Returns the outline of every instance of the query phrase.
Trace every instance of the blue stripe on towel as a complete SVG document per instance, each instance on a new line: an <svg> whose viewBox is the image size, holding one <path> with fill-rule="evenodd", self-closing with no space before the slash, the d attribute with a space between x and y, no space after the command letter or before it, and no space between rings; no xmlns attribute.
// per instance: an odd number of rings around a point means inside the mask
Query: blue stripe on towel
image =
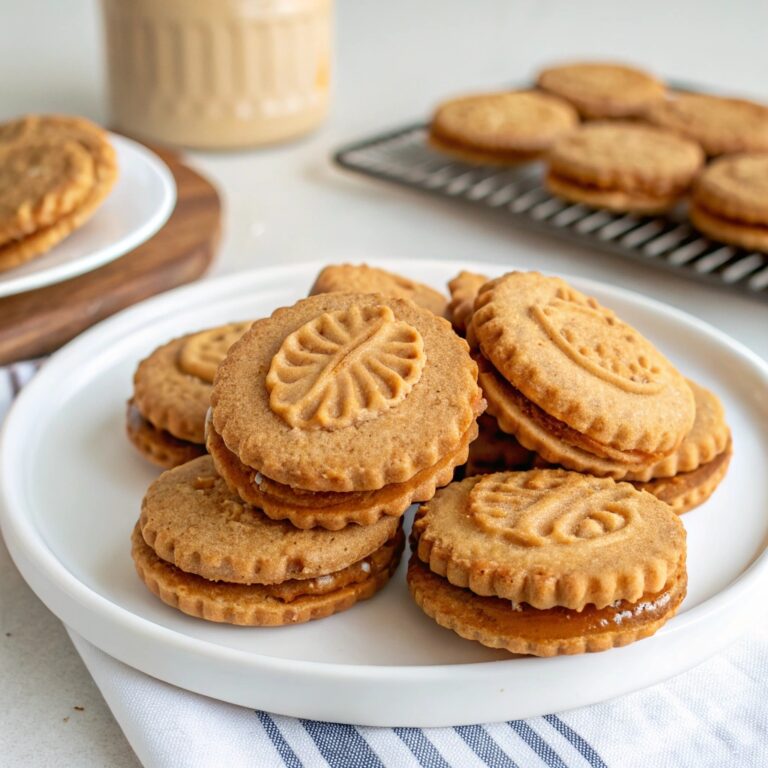
<svg viewBox="0 0 768 768"><path fill-rule="evenodd" d="M545 720L573 745L588 762L594 768L607 768L606 764L592 746L581 736L556 715L544 715Z"/></svg>
<svg viewBox="0 0 768 768"><path fill-rule="evenodd" d="M476 725L456 726L454 729L480 759L493 768L518 768L515 763L499 746L484 727Z"/></svg>
<svg viewBox="0 0 768 768"><path fill-rule="evenodd" d="M425 735L421 729L415 728L397 727L392 730L403 742L413 754L422 768L451 768L429 739Z"/></svg>
<svg viewBox="0 0 768 768"><path fill-rule="evenodd" d="M383 764L355 728L350 725L315 721L302 719L301 723L314 742L322 756L332 768L384 768Z"/></svg>
<svg viewBox="0 0 768 768"><path fill-rule="evenodd" d="M283 736L273 719L267 713L257 710L256 713L264 729L287 768L303 768L303 764Z"/></svg>
<svg viewBox="0 0 768 768"><path fill-rule="evenodd" d="M514 720L507 723L549 768L569 768L555 751L528 723L523 720Z"/></svg>

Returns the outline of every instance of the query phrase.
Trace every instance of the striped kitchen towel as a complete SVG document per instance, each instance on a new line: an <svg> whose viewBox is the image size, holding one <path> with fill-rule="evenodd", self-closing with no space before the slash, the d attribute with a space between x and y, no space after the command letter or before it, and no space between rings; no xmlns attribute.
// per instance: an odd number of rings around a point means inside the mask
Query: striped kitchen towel
<svg viewBox="0 0 768 768"><path fill-rule="evenodd" d="M572 711L523 720L447 728L372 728L296 719L228 704L170 686L114 660L69 629L69 635L141 762L147 767L220 768L383 768L387 767L448 768L675 768L679 767L768 766L768 619L743 640L698 667L667 682L621 698ZM42 361L31 361L0 368L0 420L22 386L32 377Z"/></svg>

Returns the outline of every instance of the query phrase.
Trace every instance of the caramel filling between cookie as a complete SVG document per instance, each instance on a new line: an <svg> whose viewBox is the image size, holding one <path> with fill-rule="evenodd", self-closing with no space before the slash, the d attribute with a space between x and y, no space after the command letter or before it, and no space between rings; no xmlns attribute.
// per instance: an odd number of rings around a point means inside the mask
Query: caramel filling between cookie
<svg viewBox="0 0 768 768"><path fill-rule="evenodd" d="M304 580L294 579L271 585L233 583L224 581L210 581L198 575L188 573L162 558L145 542L137 524L132 536L132 554L135 561L154 567L160 567L168 578L188 583L195 591L217 592L224 589L232 595L259 596L288 604L304 598L329 594L354 584L359 584L375 578L391 568L397 561L404 545L404 535L401 528L383 545L368 556L345 568L333 573Z"/></svg>
<svg viewBox="0 0 768 768"><path fill-rule="evenodd" d="M160 429L147 420L139 410L132 398L128 401L127 414L127 427L130 436L136 436L143 435L154 444L161 444L165 447L172 448L195 448L203 451L204 445L176 437L166 430Z"/></svg>
<svg viewBox="0 0 768 768"><path fill-rule="evenodd" d="M505 380L504 381L504 395L512 399L521 413L555 438L569 445L583 450L598 457L615 460L630 466L647 466L663 458L668 454L658 453L651 454L635 450L623 451L601 443L575 430L563 422L548 414ZM495 371L481 371L480 376L481 381L483 375L491 375L501 378Z"/></svg>
<svg viewBox="0 0 768 768"><path fill-rule="evenodd" d="M556 182L600 193L620 191L630 195L634 195L665 199L682 195L690 185L690 178L683 182L666 179L660 179L652 181L647 179L635 178L623 180L612 176L611 181L600 182L594 179L589 181L576 177L571 177L559 170L549 168L548 175Z"/></svg>
<svg viewBox="0 0 768 768"><path fill-rule="evenodd" d="M655 593L647 593L634 603L622 600L600 609L588 604L580 611L559 607L538 610L525 603L516 603L497 597L479 596L467 589L453 585L444 578L433 573L415 554L409 564L408 580L412 588L415 581L426 592L432 593L436 602L442 599L471 626L483 623L494 635L528 640L532 642L558 641L582 637L616 633L631 633L670 617L677 611L686 594L687 574L683 564L662 590Z"/></svg>
<svg viewBox="0 0 768 768"><path fill-rule="evenodd" d="M477 143L463 142L452 136L447 135L433 125L430 129L429 140L438 149L452 150L460 153L465 151L468 155L481 154L504 161L511 162L534 160L542 155L545 149L529 150L501 149L488 145Z"/></svg>

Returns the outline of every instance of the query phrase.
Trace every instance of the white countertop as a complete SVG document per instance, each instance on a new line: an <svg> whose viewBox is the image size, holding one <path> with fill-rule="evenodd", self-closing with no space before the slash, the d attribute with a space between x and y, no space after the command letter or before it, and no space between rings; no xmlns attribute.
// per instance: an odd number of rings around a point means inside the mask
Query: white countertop
<svg viewBox="0 0 768 768"><path fill-rule="evenodd" d="M561 0L391 1L338 0L336 88L332 116L321 130L299 143L260 151L223 154L193 153L192 161L218 183L226 203L225 236L213 274L322 257L335 261L373 257L482 259L597 278L650 294L706 319L768 358L768 305L694 283L653 269L514 229L506 221L479 211L460 212L442 203L341 173L331 166L328 155L341 144L424 116L435 102L446 95L525 79L544 63L563 58L612 58L634 61L664 75L768 99L767 4L735 0L727 5L707 0L646 0L643 4ZM10 765L134 766L138 763L60 625L23 583L0 542L0 752ZM104 122L104 79L97 3L38 0L20 3L0 0L0 120L27 111L81 113Z"/></svg>

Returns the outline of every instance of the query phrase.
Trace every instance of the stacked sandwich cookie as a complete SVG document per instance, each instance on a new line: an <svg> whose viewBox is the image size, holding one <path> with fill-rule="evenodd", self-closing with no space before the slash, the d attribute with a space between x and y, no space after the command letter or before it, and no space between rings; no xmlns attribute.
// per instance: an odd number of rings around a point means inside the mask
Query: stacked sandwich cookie
<svg viewBox="0 0 768 768"><path fill-rule="evenodd" d="M118 178L117 157L106 130L80 117L31 115L0 123L0 271L18 266L46 252L87 221L104 201Z"/></svg>
<svg viewBox="0 0 768 768"><path fill-rule="evenodd" d="M331 293L310 297L257 323L231 350L218 372L213 392L207 445L220 473L243 499L259 507L273 519L289 519L295 526L339 529L350 523L371 524L384 515L400 516L412 502L430 498L438 487L451 481L454 468L466 460L468 446L477 434L476 418L485 406L476 381L477 369L464 342L453 334L447 321L408 301L375 295Z"/></svg>
<svg viewBox="0 0 768 768"><path fill-rule="evenodd" d="M548 656L607 650L649 636L674 615L685 596L687 587L685 529L668 505L626 483L560 470L532 470L471 477L443 489L417 513L411 539L414 552L408 571L408 586L419 607L439 624L468 639L516 653Z"/></svg>
<svg viewBox="0 0 768 768"><path fill-rule="evenodd" d="M177 338L159 347L140 363L134 375L134 393L127 405L126 431L131 442L146 459L164 468L174 467L205 453L204 427L215 372L230 346L245 332L251 323L233 323Z"/></svg>
<svg viewBox="0 0 768 768"><path fill-rule="evenodd" d="M276 626L299 623L329 616L373 595L387 582L398 563L405 539L396 518L383 518L371 527L352 526L341 535L323 529L299 530L288 523L270 520L259 510L248 505L231 492L215 470L211 458L205 455L163 474L150 487L143 501L141 517L132 535L132 554L139 577L163 602L187 614L211 621L251 626Z"/></svg>
<svg viewBox="0 0 768 768"><path fill-rule="evenodd" d="M426 501L451 480L455 467L465 462L470 441L477 435L476 419L484 408L475 365L465 342L454 334L447 321L410 301L373 294L333 293L312 296L257 322L232 345L216 371L206 432L210 453L163 474L148 491L133 539L133 557L140 577L165 603L204 619L256 626L291 624L330 615L374 594L396 569L402 548L401 516L413 501Z"/></svg>

